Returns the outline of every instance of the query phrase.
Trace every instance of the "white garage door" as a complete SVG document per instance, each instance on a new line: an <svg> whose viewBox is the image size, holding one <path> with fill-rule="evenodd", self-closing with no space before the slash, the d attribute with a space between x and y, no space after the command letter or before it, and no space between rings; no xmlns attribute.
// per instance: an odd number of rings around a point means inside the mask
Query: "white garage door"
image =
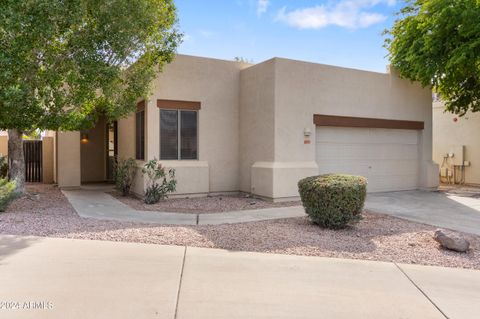
<svg viewBox="0 0 480 319"><path fill-rule="evenodd" d="M316 157L320 174L329 173L344 173L365 176L368 180L368 191L373 192L416 189L418 184L418 134L416 130L383 129L326 127L316 126Z"/></svg>

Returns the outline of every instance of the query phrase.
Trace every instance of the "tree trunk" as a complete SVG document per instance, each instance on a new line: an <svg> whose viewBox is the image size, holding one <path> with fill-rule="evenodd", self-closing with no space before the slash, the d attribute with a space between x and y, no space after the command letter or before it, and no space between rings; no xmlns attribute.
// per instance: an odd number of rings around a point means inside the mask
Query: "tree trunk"
<svg viewBox="0 0 480 319"><path fill-rule="evenodd" d="M23 145L22 131L15 129L8 129L8 151L9 173L9 179L16 181L16 193L20 194L24 194L25 190L25 165Z"/></svg>

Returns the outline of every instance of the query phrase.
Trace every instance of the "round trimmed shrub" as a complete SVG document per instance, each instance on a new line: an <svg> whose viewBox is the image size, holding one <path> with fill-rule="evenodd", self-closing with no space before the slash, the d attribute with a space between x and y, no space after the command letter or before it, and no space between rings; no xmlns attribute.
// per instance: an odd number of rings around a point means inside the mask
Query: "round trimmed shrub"
<svg viewBox="0 0 480 319"><path fill-rule="evenodd" d="M360 176L349 175L343 174L326 174L304 178L298 182L298 186L301 200L306 212L312 221L322 227L333 229L345 228L348 224L356 222L360 220L366 196L367 178Z"/></svg>

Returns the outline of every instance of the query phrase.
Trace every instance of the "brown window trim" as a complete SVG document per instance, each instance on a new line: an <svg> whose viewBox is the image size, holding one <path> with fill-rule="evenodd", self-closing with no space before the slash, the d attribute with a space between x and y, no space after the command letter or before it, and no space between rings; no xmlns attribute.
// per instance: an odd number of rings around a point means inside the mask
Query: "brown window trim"
<svg viewBox="0 0 480 319"><path fill-rule="evenodd" d="M143 101L139 101L137 104L137 112L142 111L145 109L145 100L141 100Z"/></svg>
<svg viewBox="0 0 480 319"><path fill-rule="evenodd" d="M403 129L410 130L424 130L424 121L418 121L396 120L389 119L369 118L355 117L339 116L318 114L314 114L313 119L314 124L318 126L348 127L369 128Z"/></svg>
<svg viewBox="0 0 480 319"><path fill-rule="evenodd" d="M167 100L163 99L158 99L157 102L157 106L158 108L167 109L188 110L195 110L197 111L201 109L201 102L191 101Z"/></svg>

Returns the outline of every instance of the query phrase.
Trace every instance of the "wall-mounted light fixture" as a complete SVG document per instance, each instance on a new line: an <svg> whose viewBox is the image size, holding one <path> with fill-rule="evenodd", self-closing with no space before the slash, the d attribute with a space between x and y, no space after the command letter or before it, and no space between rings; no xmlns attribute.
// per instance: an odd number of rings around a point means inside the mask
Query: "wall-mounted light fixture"
<svg viewBox="0 0 480 319"><path fill-rule="evenodd" d="M89 138L88 133L84 132L81 132L80 139L81 143L83 144L87 144L89 140Z"/></svg>
<svg viewBox="0 0 480 319"><path fill-rule="evenodd" d="M303 131L304 139L304 144L309 145L307 144L311 144L310 138L311 134L310 128L306 128L308 127L304 128L304 133Z"/></svg>

